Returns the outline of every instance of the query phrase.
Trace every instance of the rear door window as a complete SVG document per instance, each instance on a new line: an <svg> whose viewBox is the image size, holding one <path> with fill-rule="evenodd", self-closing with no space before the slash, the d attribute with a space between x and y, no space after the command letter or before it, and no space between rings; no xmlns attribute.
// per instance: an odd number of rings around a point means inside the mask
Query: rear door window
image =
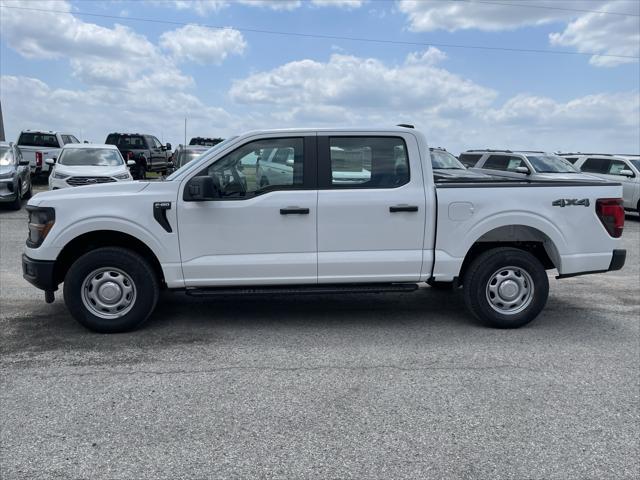
<svg viewBox="0 0 640 480"><path fill-rule="evenodd" d="M400 137L332 137L328 139L329 145L329 155L331 179L329 184L333 188L396 188L409 182L409 163L404 140Z"/></svg>
<svg viewBox="0 0 640 480"><path fill-rule="evenodd" d="M608 174L611 161L610 159L600 158L588 158L581 167L581 171L591 173Z"/></svg>

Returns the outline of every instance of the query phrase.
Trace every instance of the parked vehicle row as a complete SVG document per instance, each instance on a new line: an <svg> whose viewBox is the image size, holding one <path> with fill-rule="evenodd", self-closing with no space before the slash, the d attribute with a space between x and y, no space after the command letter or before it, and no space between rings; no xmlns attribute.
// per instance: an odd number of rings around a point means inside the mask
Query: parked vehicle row
<svg viewBox="0 0 640 480"><path fill-rule="evenodd" d="M558 278L621 269L627 252L620 247L624 218L620 183L577 177L571 180L521 179L479 175L443 178L433 174L432 160L438 158L439 171L456 162L441 159L443 150L430 150L423 135L412 128L297 130L252 131L220 143L159 182L116 182L39 194L29 201L29 233L22 261L24 278L45 292L45 300L51 302L59 285L64 283L64 301L75 319L92 330L114 333L139 327L153 312L161 289L182 290L193 296L267 294L414 291L422 281L435 286L462 286L465 302L471 313L486 324L504 329L522 326L534 319L545 306L549 288L547 270L557 269ZM263 185L259 173L269 163L287 166Z"/></svg>

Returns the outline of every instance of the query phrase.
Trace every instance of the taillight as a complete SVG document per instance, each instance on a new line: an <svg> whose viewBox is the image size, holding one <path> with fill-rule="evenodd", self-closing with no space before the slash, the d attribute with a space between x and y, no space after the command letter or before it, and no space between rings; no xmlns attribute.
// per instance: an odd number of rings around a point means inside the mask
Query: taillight
<svg viewBox="0 0 640 480"><path fill-rule="evenodd" d="M37 167L41 167L42 165L42 158L43 160L42 152L35 152L35 156L36 164Z"/></svg>
<svg viewBox="0 0 640 480"><path fill-rule="evenodd" d="M609 235L615 238L619 238L622 234L623 230L625 217L623 205L623 200L619 198L608 198L606 199L597 199L596 204L596 213Z"/></svg>

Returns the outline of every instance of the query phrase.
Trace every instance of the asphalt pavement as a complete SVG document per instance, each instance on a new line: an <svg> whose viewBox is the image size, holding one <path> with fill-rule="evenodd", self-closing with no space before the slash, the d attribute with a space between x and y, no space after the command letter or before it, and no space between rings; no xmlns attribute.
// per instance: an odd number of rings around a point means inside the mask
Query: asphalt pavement
<svg viewBox="0 0 640 480"><path fill-rule="evenodd" d="M636 479L640 477L640 269L640 220L629 214L623 238L629 256L623 271L551 281L549 304L535 322L520 330L494 330L479 326L465 310L460 292L443 292L424 287L413 293L232 297L204 300L173 293L163 295L155 314L140 332L105 336L86 331L68 315L59 292L53 305L45 305L43 294L21 279L20 256L26 235L26 213L0 210L0 479L192 479L305 478L404 479Z"/></svg>

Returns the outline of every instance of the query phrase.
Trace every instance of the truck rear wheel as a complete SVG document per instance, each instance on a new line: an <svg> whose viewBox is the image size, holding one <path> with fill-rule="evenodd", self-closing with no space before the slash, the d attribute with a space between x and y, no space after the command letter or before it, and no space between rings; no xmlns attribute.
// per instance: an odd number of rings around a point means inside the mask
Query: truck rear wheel
<svg viewBox="0 0 640 480"><path fill-rule="evenodd" d="M154 309L159 295L159 283L153 268L143 257L128 249L115 247L106 247L97 249L85 254L73 263L64 280L64 300L71 314L77 321L90 330L103 333L114 333L132 330L140 326L150 315Z"/></svg>
<svg viewBox="0 0 640 480"><path fill-rule="evenodd" d="M473 315L486 325L498 328L518 328L534 320L546 304L549 288L547 274L541 262L534 256L528 252L514 248L496 248L483 253L472 262L464 276L464 298L467 307Z"/></svg>

